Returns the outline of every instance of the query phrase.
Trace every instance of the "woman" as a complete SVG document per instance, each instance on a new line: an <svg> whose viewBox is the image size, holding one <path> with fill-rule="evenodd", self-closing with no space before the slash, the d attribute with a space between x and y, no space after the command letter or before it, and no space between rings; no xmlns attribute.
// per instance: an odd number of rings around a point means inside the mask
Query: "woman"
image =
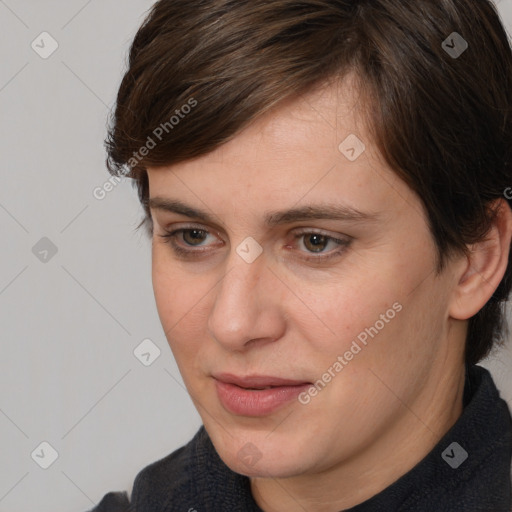
<svg viewBox="0 0 512 512"><path fill-rule="evenodd" d="M486 0L355 0L212 0L161 0L155 4L133 41L107 144L109 171L133 177L146 213L144 224L152 238L153 282L159 317L189 393L204 423L190 443L142 470L136 477L129 506L126 493L110 493L95 510L190 511L477 511L507 512L511 507L512 418L488 371L476 365L504 335L504 304L510 292L512 216L507 188L512 184L512 51L494 6Z"/></svg>

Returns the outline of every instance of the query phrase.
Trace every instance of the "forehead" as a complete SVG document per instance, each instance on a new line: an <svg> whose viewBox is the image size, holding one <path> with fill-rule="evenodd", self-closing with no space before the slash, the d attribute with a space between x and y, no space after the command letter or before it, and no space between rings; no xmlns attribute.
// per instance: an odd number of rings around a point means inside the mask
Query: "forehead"
<svg viewBox="0 0 512 512"><path fill-rule="evenodd" d="M220 146L208 155L208 161L212 162L236 155L240 158L256 159L275 156L280 153L289 154L293 152L298 156L313 152L319 158L323 152L327 153L337 148L342 140L352 133L357 133L359 138L365 140L366 146L371 146L361 113L365 106L362 101L360 92L357 86L355 75L351 74L340 80L319 83L306 93L291 95L262 115L237 134L233 142Z"/></svg>
<svg viewBox="0 0 512 512"><path fill-rule="evenodd" d="M238 179L247 179L248 174L256 179L264 177L263 169L271 169L276 177L286 174L285 170L291 166L296 170L296 175L300 176L302 166L310 167L313 162L315 167L328 169L334 164L341 166L349 162L340 151L340 144L347 139L361 141L358 147L358 152L364 147L365 156L379 159L380 155L374 149L362 119L361 112L364 108L356 82L355 75L350 74L342 79L319 83L307 92L299 95L291 95L249 123L228 141L205 155L160 168L148 167L149 179L155 183L164 178L164 173L156 172L162 169L171 170L175 173L191 177L195 172L204 170L203 178L210 174L208 170L213 168L218 176L227 172L233 166L238 174ZM345 167L357 167L354 163Z"/></svg>
<svg viewBox="0 0 512 512"><path fill-rule="evenodd" d="M422 212L410 189L386 164L370 138L364 124L361 112L365 107L353 76L348 75L344 80L321 84L305 94L288 98L248 125L229 141L208 154L166 167L148 168L150 191L150 198L179 199L193 208L217 213L221 216L228 211L236 218L235 211L250 210L259 216L271 211L289 209L310 204L340 203L350 208L371 212L402 209L408 206Z"/></svg>

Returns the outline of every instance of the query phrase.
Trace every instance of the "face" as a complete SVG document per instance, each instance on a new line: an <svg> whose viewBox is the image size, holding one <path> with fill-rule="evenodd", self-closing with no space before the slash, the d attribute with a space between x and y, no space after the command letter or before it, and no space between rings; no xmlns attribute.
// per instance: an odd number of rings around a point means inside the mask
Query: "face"
<svg viewBox="0 0 512 512"><path fill-rule="evenodd" d="M253 477L302 475L321 472L367 453L381 440L406 434L417 420L409 410L426 410L440 379L455 357L450 351L447 313L450 291L456 283L450 273L435 275L435 248L419 198L384 163L358 117L357 93L348 79L343 84L320 87L303 97L286 101L208 155L171 166L148 169L154 228L152 255L153 283L159 316L188 391L221 458L233 470ZM177 208L179 200L188 210Z"/></svg>

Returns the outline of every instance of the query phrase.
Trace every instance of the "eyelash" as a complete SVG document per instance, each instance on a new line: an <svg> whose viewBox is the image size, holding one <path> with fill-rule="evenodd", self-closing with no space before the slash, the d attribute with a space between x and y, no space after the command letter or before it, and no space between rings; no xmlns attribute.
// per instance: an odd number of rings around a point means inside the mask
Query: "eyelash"
<svg viewBox="0 0 512 512"><path fill-rule="evenodd" d="M188 231L201 231L207 235L212 234L205 229L193 226L190 226L167 232L158 236L163 239L164 243L168 243L177 256L184 258L191 257L200 257L201 254L207 252L207 250L185 249L177 244L175 242L176 237L181 233ZM340 255L344 252L351 242L350 240L342 240L329 236L324 233L316 231L310 231L304 229L294 235L294 240L298 240L306 235L316 235L325 237L327 242L335 242L341 247L322 256L302 257L305 261L311 262L322 263Z"/></svg>

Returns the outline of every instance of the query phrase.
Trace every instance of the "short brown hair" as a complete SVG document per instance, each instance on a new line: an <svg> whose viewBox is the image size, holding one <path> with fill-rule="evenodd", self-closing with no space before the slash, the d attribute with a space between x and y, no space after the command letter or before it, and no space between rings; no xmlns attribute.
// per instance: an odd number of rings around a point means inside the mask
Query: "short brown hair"
<svg viewBox="0 0 512 512"><path fill-rule="evenodd" d="M437 273L441 272L451 254L468 254L468 246L485 238L494 215L491 202L504 196L504 190L512 184L512 50L494 5L488 0L310 0L161 0L155 3L135 37L129 53L129 66L121 83L106 143L108 153L107 166L113 175L129 174L134 179L146 214L142 223L152 232L151 217L147 203L149 190L146 166L169 165L206 154L234 137L242 128L286 98L306 92L316 85L354 71L357 76L367 122L374 141L393 170L421 199L437 249ZM512 285L512 254L503 280L487 304L469 320L465 361L471 365L485 357L507 328L504 306ZM458 45L459 53L449 52Z"/></svg>

